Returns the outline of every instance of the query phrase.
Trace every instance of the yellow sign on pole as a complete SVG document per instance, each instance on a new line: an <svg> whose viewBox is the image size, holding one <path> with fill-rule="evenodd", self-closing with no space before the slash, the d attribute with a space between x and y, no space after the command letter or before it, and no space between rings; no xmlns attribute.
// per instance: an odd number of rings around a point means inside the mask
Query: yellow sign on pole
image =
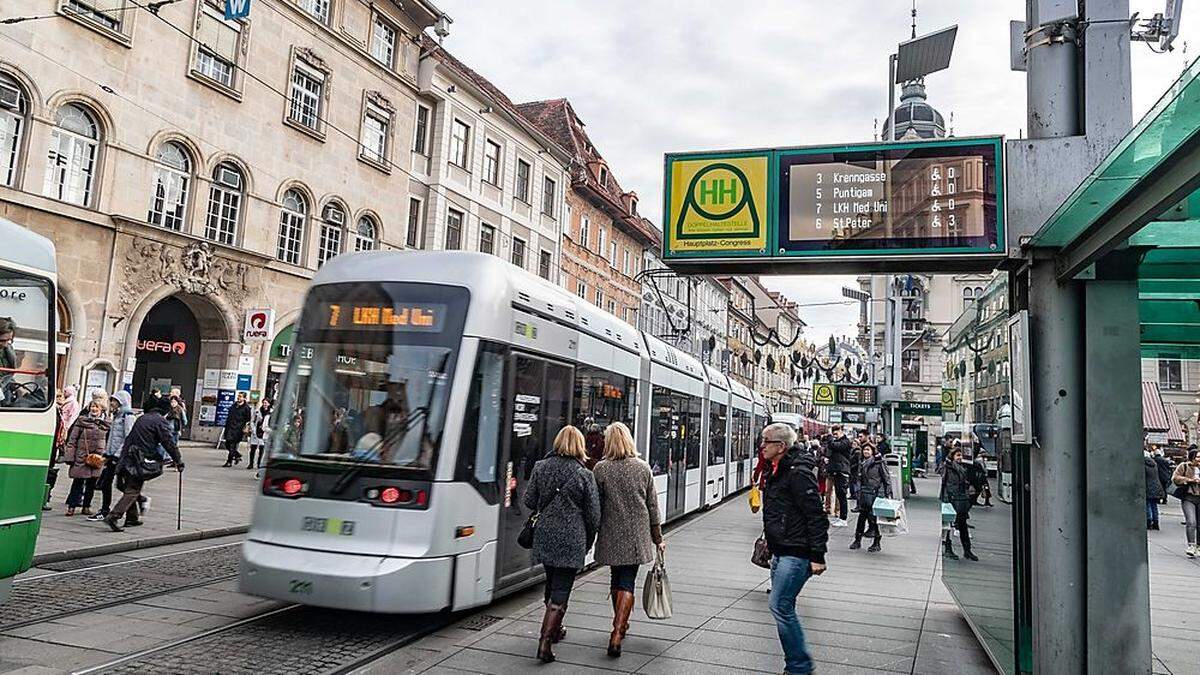
<svg viewBox="0 0 1200 675"><path fill-rule="evenodd" d="M767 252L769 203L768 191L770 157L768 152L756 155L720 155L668 157L666 166L667 204L666 222L667 236L665 242L667 253L697 252L762 255Z"/></svg>
<svg viewBox="0 0 1200 675"><path fill-rule="evenodd" d="M942 389L941 400L943 410L954 411L957 407L957 389Z"/></svg>
<svg viewBox="0 0 1200 675"><path fill-rule="evenodd" d="M815 383L812 392L814 405L822 405L831 406L835 404L836 394L836 388L833 384L823 383Z"/></svg>

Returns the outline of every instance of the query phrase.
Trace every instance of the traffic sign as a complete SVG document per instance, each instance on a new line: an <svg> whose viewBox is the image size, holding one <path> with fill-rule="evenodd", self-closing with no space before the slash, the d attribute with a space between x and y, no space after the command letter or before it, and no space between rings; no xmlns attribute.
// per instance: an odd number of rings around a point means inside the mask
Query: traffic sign
<svg viewBox="0 0 1200 675"><path fill-rule="evenodd" d="M663 259L679 270L752 269L755 263L768 263L774 272L836 264L845 271L894 269L911 271L923 265L946 269L988 269L1005 254L1003 138L983 137L709 153L667 154L665 160Z"/></svg>
<svg viewBox="0 0 1200 675"><path fill-rule="evenodd" d="M766 255L768 240L768 218L770 206L769 152L752 153L715 153L695 155L668 155L665 163L666 209L664 251L673 256L708 255Z"/></svg>
<svg viewBox="0 0 1200 675"><path fill-rule="evenodd" d="M836 386L836 402L840 405L875 406L878 402L878 398L877 387L869 385L851 385L841 384Z"/></svg>
<svg viewBox="0 0 1200 675"><path fill-rule="evenodd" d="M835 385L826 383L817 383L813 385L812 393L814 405L829 406L835 405L836 401L836 389Z"/></svg>

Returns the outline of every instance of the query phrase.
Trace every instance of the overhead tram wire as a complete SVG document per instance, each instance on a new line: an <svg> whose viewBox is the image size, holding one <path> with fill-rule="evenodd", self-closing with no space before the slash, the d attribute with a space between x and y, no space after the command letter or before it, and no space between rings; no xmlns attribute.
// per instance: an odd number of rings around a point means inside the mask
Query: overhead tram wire
<svg viewBox="0 0 1200 675"><path fill-rule="evenodd" d="M34 21L57 18L68 18L69 15L64 13L53 13L41 15L19 16L0 18L0 25L11 25ZM180 2L180 0L160 0L156 2L150 3L146 6L147 11L156 14L162 7ZM113 14L132 10L136 8L128 5L124 5L119 7L96 9L95 12L102 14Z"/></svg>
<svg viewBox="0 0 1200 675"><path fill-rule="evenodd" d="M197 45L211 50L211 47L159 14L156 9L151 11L150 7L161 3L152 3L144 4L139 0L127 0L133 5L146 10L175 31ZM248 77L282 98L286 104L291 100L290 94L277 88L242 65L235 63L230 63L234 69L243 73ZM330 121L326 115L317 117L327 128L352 141L360 150L365 147L357 136L342 129ZM392 169L396 170L408 178L427 184L424 180L407 169L395 163L389 158L382 158L381 163ZM513 235L497 230L496 234L502 239L511 243ZM441 188L428 185L433 191L445 199L450 198Z"/></svg>

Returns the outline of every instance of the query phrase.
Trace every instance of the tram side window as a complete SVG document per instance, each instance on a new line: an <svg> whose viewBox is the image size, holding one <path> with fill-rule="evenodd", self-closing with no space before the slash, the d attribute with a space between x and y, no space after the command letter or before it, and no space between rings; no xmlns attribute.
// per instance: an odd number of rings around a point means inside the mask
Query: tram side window
<svg viewBox="0 0 1200 675"><path fill-rule="evenodd" d="M679 426L679 417L671 391L661 386L654 386L652 392L651 411L650 464L654 475L665 474L670 461L672 446L678 442Z"/></svg>
<svg viewBox="0 0 1200 675"><path fill-rule="evenodd" d="M483 345L480 351L472 378L470 393L463 419L463 427L459 458L459 480L465 480L469 476L482 485L494 485L496 477L503 409L503 391L505 356L501 347L494 345Z"/></svg>
<svg viewBox="0 0 1200 675"><path fill-rule="evenodd" d="M750 424L749 413L743 410L734 409L734 425L736 436L733 448L734 455L733 460L738 461L746 459L750 456L751 442L749 434L749 428Z"/></svg>
<svg viewBox="0 0 1200 675"><path fill-rule="evenodd" d="M708 465L712 466L721 464L726 462L726 455L727 435L726 428L727 420L726 405L718 403L711 403L709 419L710 423Z"/></svg>
<svg viewBox="0 0 1200 675"><path fill-rule="evenodd" d="M683 396L686 403L687 421L686 438L686 465L688 469L695 469L700 467L701 441L702 401L699 397Z"/></svg>
<svg viewBox="0 0 1200 675"><path fill-rule="evenodd" d="M0 269L0 408L12 410L45 410L51 403L49 378L51 353L51 332L50 311L53 306L51 285L48 280L14 271Z"/></svg>
<svg viewBox="0 0 1200 675"><path fill-rule="evenodd" d="M636 394L636 380L604 370L579 364L575 369L574 392L574 425L585 433L588 456L595 461L602 459L604 444L603 433L607 426L614 422L623 422L633 434L635 430L634 422Z"/></svg>

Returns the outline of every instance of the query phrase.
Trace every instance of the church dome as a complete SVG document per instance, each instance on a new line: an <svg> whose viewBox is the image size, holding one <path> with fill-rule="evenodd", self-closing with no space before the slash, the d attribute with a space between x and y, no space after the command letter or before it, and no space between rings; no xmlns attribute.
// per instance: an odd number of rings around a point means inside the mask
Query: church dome
<svg viewBox="0 0 1200 675"><path fill-rule="evenodd" d="M915 80L904 83L899 104L894 111L894 118L897 131L895 136L896 140L942 138L947 135L943 116L927 102L926 90L922 80ZM888 140L890 127L886 119L880 137Z"/></svg>

